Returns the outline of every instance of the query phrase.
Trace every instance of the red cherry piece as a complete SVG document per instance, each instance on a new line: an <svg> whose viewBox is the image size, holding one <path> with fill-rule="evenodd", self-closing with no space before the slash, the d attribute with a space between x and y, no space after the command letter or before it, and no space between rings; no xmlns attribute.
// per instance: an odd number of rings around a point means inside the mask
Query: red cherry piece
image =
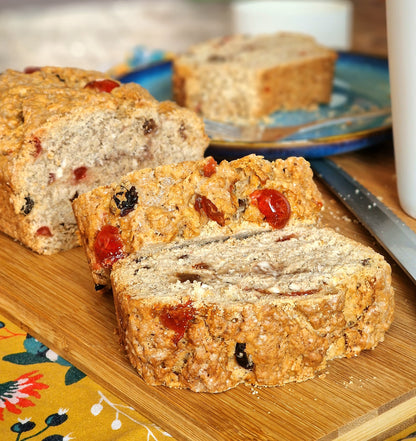
<svg viewBox="0 0 416 441"><path fill-rule="evenodd" d="M32 153L32 155L36 158L40 155L43 149L42 148L41 142L38 137L33 137L31 141L30 141L34 146L35 150Z"/></svg>
<svg viewBox="0 0 416 441"><path fill-rule="evenodd" d="M203 174L205 177L209 177L213 175L216 171L217 163L215 159L211 157L210 157L206 163L204 165L203 170Z"/></svg>
<svg viewBox="0 0 416 441"><path fill-rule="evenodd" d="M95 80L88 83L84 86L84 88L91 89L101 92L105 92L109 93L115 88L121 86L117 82L110 79L102 79L100 80Z"/></svg>
<svg viewBox="0 0 416 441"><path fill-rule="evenodd" d="M192 301L190 300L184 304L180 304L175 306L167 306L162 309L160 316L160 321L162 325L169 329L173 330L175 333L173 340L174 343L177 344L183 336L188 328L191 321L195 316L195 309L192 305Z"/></svg>
<svg viewBox="0 0 416 441"><path fill-rule="evenodd" d="M36 231L36 235L41 236L47 237L51 237L53 236L48 226L42 226Z"/></svg>
<svg viewBox="0 0 416 441"><path fill-rule="evenodd" d="M85 178L87 173L87 167L83 166L82 166L75 169L74 169L73 173L76 181L79 181Z"/></svg>
<svg viewBox="0 0 416 441"><path fill-rule="evenodd" d="M100 265L105 268L111 268L114 263L125 256L123 249L123 243L118 228L110 225L105 225L99 230L94 243L94 250L96 259L99 264Z"/></svg>
<svg viewBox="0 0 416 441"><path fill-rule="evenodd" d="M194 204L194 208L201 214L203 211L207 216L208 218L216 222L221 226L224 226L225 224L224 214L220 211L218 209L215 204L206 197L200 195L196 195L195 203Z"/></svg>
<svg viewBox="0 0 416 441"><path fill-rule="evenodd" d="M40 71L40 67L34 66L29 66L25 68L23 72L26 74L30 74L35 72Z"/></svg>
<svg viewBox="0 0 416 441"><path fill-rule="evenodd" d="M312 290L302 291L296 291L285 293L284 293L281 295L288 296L301 296L314 294L320 291L317 289L310 289Z"/></svg>
<svg viewBox="0 0 416 441"><path fill-rule="evenodd" d="M290 204L284 195L278 191L273 189L260 189L262 190L257 190L250 194L251 203L256 205L261 213L265 216L265 220L275 229L280 229L284 227L290 218L291 210Z"/></svg>

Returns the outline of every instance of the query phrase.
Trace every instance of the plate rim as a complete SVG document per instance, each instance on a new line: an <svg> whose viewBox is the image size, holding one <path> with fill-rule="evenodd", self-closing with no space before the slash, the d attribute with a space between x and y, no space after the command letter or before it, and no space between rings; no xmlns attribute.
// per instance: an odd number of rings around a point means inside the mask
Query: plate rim
<svg viewBox="0 0 416 441"><path fill-rule="evenodd" d="M294 151L299 150L306 150L303 154L307 157L307 151L311 149L311 156L313 156L312 150L316 150L320 148L333 149L332 154L344 153L346 151L361 149L373 144L376 139L378 142L384 138L390 138L392 130L391 114L390 112L390 121L380 126L368 129L360 130L348 133L332 135L310 139L297 140L259 141L235 141L210 138L210 148L215 150L226 149L232 152L238 151L262 154L261 150L270 150L277 154L281 154L288 150ZM388 75L388 60L386 56L374 54L368 54L352 51L336 51L340 60L346 60L351 59L358 63L368 63L375 64L377 68L385 69ZM165 59L160 61L151 63L132 70L116 78L122 82L133 81L135 75L143 74L152 72L157 73L166 68L172 69L173 63L173 59ZM388 114L383 121L387 121L389 117ZM354 142L357 146L354 149Z"/></svg>

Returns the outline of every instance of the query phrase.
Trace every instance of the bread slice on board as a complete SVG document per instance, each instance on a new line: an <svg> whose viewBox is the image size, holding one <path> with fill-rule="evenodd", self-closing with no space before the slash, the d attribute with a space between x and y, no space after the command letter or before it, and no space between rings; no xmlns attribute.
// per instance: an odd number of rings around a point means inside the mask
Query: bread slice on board
<svg viewBox="0 0 416 441"><path fill-rule="evenodd" d="M149 244L164 244L200 237L225 236L243 231L270 230L284 225L277 225L280 214L288 225L299 223L316 223L320 218L322 206L321 196L313 179L313 174L308 162L302 158L278 159L272 162L254 154L229 162L224 160L218 164L211 156L199 161L189 161L174 165L167 165L132 172L110 185L100 187L79 196L73 203L73 208L86 254L97 290L110 288L110 274L113 263ZM267 199L276 205L277 213L267 213ZM262 199L263 191L266 197Z"/></svg>
<svg viewBox="0 0 416 441"><path fill-rule="evenodd" d="M298 225L272 231L239 235L220 240L196 239L190 243L174 244L156 249L145 249L115 263L111 276L121 341L132 364L147 384L188 389L198 392L221 392L241 384L264 386L279 386L289 382L297 382L312 378L326 367L328 361L336 358L357 356L362 350L374 348L382 340L393 319L394 302L390 267L383 257L372 250L329 229Z"/></svg>
<svg viewBox="0 0 416 441"><path fill-rule="evenodd" d="M243 123L255 122L277 110L315 110L319 104L329 104L332 92L335 66L337 56L336 52L317 43L313 37L297 33L280 32L274 34L254 35L236 35L221 37L195 44L184 53L175 57L173 64L173 90L174 98L179 104L195 111L205 118L218 121Z"/></svg>
<svg viewBox="0 0 416 441"><path fill-rule="evenodd" d="M0 230L38 253L50 254L79 245L71 204L80 194L97 186L112 182L120 176L138 168L152 167L162 164L201 159L208 144L202 120L191 111L182 108L171 102L157 102L145 89L134 83L123 85L109 78L103 73L72 68L45 67L21 72L7 70L0 75Z"/></svg>

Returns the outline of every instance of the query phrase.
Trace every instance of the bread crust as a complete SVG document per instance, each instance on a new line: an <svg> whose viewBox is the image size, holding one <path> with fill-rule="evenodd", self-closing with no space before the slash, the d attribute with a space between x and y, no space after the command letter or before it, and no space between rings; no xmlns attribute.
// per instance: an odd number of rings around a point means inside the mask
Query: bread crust
<svg viewBox="0 0 416 441"><path fill-rule="evenodd" d="M266 290L256 289L254 294L240 287L235 289L239 294L229 299L229 284L245 284L247 277L244 255L237 249L245 247L239 238L211 246L206 253L207 244L197 243L181 247L176 253L166 249L153 253L138 253L116 263L111 275L121 342L130 361L147 384L190 389L196 392L221 392L241 384L261 386L276 386L310 379L327 367L327 362L335 358L356 356L363 350L372 349L382 340L393 319L394 297L391 281L391 270L384 258L368 248L336 233L330 229L311 228L288 227L280 231L256 233L250 241L255 244L263 244L269 256L268 263L282 266L273 283L284 290L274 295ZM300 283L301 278L293 268L293 261L284 254L299 247L305 251L296 258L310 263L315 259L325 268L321 277L311 267L302 286L304 293L289 293L291 284ZM167 307L174 317L175 307L192 304L192 312L181 337L175 340L175 330L162 320ZM237 277L232 283L227 275L217 273L225 266L241 273L242 283ZM195 277L177 282L178 272L190 270ZM309 261L306 252L316 253L319 248L324 248L323 256L327 255L331 263L314 254ZM247 358L243 365L237 361L237 343ZM146 272L152 271L156 261L158 280L146 276ZM217 258L222 262L210 272L206 270ZM228 253L234 259L221 261L226 253L226 248L235 247ZM189 265L182 264L182 254L189 257ZM296 239L283 239L288 236L304 238L293 245ZM195 269L197 260L201 259L200 269ZM295 267L307 271L301 262ZM290 284L285 285L286 269ZM216 277L223 279L228 282L215 281ZM315 242L315 251L308 251ZM216 248L218 254L210 259ZM277 241L279 250L272 244ZM260 283L256 274L256 284Z"/></svg>
<svg viewBox="0 0 416 441"><path fill-rule="evenodd" d="M229 162L224 160L218 164L210 157L201 160L136 171L125 176L119 182L95 189L78 197L73 203L73 208L95 284L103 288L110 286L109 276L111 269L103 267L98 260L94 248L99 231L107 224L117 228L123 244L123 255L128 255L147 244L165 244L175 241L189 240L196 237L211 237L228 235L243 231L258 230L270 230L271 226L257 207L250 202L250 194L254 191L263 188L276 189L288 199L291 209L289 223L316 223L320 218L322 206L321 196L313 180L313 174L309 164L305 159L293 157L285 160L278 159L272 162L254 154ZM138 201L133 210L124 216L120 216L120 210L114 209L114 196L122 188L131 189L133 186L138 195ZM224 217L224 226L195 209L196 194L207 197Z"/></svg>
<svg viewBox="0 0 416 441"><path fill-rule="evenodd" d="M330 101L333 83L335 64L337 57L336 52L318 44L311 37L299 34L286 32L276 34L252 36L235 35L230 37L217 38L194 45L186 53L176 56L173 63L173 94L176 102L195 111L206 118L221 121L242 123L255 122L277 110L314 110L318 104L326 104Z"/></svg>
<svg viewBox="0 0 416 441"><path fill-rule="evenodd" d="M119 176L137 168L156 166L160 164L202 158L209 141L201 119L192 112L181 108L172 102L157 102L147 91L137 84L121 84L117 81L111 80L117 87L108 92L84 87L93 81L110 80L108 76L100 72L72 68L44 67L32 73L27 73L7 70L0 75L0 199L2 203L0 214L0 230L39 253L50 254L79 245L76 234L77 226L72 212L71 201L81 193L114 180Z"/></svg>

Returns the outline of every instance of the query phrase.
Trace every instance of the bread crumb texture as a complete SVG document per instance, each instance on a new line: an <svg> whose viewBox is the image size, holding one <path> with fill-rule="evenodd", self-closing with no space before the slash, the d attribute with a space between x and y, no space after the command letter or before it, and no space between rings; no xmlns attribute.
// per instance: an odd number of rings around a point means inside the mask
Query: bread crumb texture
<svg viewBox="0 0 416 441"><path fill-rule="evenodd" d="M98 72L72 68L45 67L24 72L6 70L0 76L0 230L39 253L49 254L70 248L79 244L76 233L77 227L70 203L81 194L97 186L112 182L118 177L136 169L202 158L208 143L202 120L189 110L182 109L172 102L158 102L144 89L136 84L121 84Z"/></svg>
<svg viewBox="0 0 416 441"><path fill-rule="evenodd" d="M322 198L313 180L313 173L306 159L293 157L285 160L278 159L272 162L254 154L229 162L224 160L218 163L211 157L198 161L189 161L174 165L166 165L151 169L144 169L132 172L113 184L96 188L78 197L72 204L81 236L96 286L110 286L109 276L113 262L150 244L161 244L207 237L225 236L246 231L274 229L268 218L261 210L257 201L253 196L264 190L276 191L287 202L290 209L287 220L289 225L300 223L316 223L321 218ZM118 257L116 250L108 248L108 241L100 240L110 232L110 226L114 242L118 242Z"/></svg>
<svg viewBox="0 0 416 441"><path fill-rule="evenodd" d="M221 239L198 239L190 243L172 244L160 249L143 250L115 263L111 276L121 341L133 366L148 384L191 389L197 392L221 392L241 384L264 386L279 386L289 382L304 381L325 370L329 359L357 356L362 350L371 349L381 342L392 321L394 306L390 267L383 257L372 250L329 229L310 226L289 225L280 230L248 233Z"/></svg>
<svg viewBox="0 0 416 441"><path fill-rule="evenodd" d="M255 122L277 110L315 109L317 105L329 103L332 91L335 65L337 57L336 52L317 43L312 37L296 33L280 32L281 33L251 36L245 35L236 35L217 38L194 45L186 52L175 57L173 65L173 92L176 102L195 111L206 118L219 121L238 122Z"/></svg>

